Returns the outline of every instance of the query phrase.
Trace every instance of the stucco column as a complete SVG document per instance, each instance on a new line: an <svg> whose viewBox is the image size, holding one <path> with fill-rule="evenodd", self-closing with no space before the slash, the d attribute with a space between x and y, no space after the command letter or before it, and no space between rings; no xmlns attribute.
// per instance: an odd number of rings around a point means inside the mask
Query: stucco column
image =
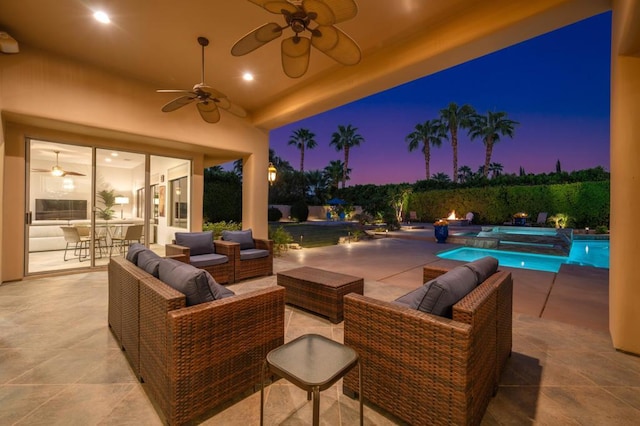
<svg viewBox="0 0 640 426"><path fill-rule="evenodd" d="M243 229L251 228L255 238L266 239L268 236L268 223L267 219L268 201L268 181L267 177L268 163L268 148L262 152L258 150L252 155L244 159L243 164L243 200L242 215Z"/></svg>
<svg viewBox="0 0 640 426"><path fill-rule="evenodd" d="M613 26L611 92L611 201L610 288L610 329L614 348L640 355L640 274L637 268L637 257L640 250L640 228L639 224L640 212L640 66L638 28L640 28L640 8L633 0L621 0L614 3Z"/></svg>

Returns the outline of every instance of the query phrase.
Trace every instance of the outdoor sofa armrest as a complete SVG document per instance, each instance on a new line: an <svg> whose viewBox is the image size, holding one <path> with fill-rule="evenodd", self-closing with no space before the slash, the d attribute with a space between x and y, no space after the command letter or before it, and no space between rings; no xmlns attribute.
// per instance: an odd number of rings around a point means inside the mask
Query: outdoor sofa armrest
<svg viewBox="0 0 640 426"><path fill-rule="evenodd" d="M225 255L229 258L232 263L235 258L236 254L236 247L239 253L239 244L230 241L218 240L214 240L215 253Z"/></svg>
<svg viewBox="0 0 640 426"><path fill-rule="evenodd" d="M449 267L429 266L425 266L423 269L423 283L425 283L440 276L449 271L453 267L447 268Z"/></svg>
<svg viewBox="0 0 640 426"><path fill-rule="evenodd" d="M190 248L188 247L183 246L175 244L166 244L165 247L165 253L168 258L168 256L177 255L185 255L187 259L187 263L190 256Z"/></svg>
<svg viewBox="0 0 640 426"><path fill-rule="evenodd" d="M254 239L255 248L269 251L270 256L274 255L273 254L273 240L265 239Z"/></svg>

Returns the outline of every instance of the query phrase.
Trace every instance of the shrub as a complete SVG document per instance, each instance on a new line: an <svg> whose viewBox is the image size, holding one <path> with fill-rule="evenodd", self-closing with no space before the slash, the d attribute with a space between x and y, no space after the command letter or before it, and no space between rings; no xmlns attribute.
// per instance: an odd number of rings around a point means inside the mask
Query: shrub
<svg viewBox="0 0 640 426"><path fill-rule="evenodd" d="M283 226L276 227L278 228L269 227L269 239L273 240L273 253L275 257L278 257L288 250L288 245L293 241L293 237L289 232L285 230Z"/></svg>
<svg viewBox="0 0 640 426"><path fill-rule="evenodd" d="M214 239L221 239L222 231L227 230L242 230L242 223L236 223L232 221L227 222L223 221L212 223L208 222L203 225L203 231L213 231Z"/></svg>
<svg viewBox="0 0 640 426"><path fill-rule="evenodd" d="M268 210L268 221L271 222L278 222L282 217L282 213L278 208L274 207L270 207Z"/></svg>
<svg viewBox="0 0 640 426"><path fill-rule="evenodd" d="M608 229L606 226L602 225L598 226L597 226L595 230L596 234L604 234L608 233Z"/></svg>
<svg viewBox="0 0 640 426"><path fill-rule="evenodd" d="M308 207L304 201L300 200L294 203L291 207L291 218L300 222L304 222L308 220L309 211Z"/></svg>

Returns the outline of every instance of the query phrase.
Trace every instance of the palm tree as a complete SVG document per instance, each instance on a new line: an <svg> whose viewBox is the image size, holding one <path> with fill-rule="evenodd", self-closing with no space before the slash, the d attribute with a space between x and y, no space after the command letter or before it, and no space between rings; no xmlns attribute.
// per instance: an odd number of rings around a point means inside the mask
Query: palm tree
<svg viewBox="0 0 640 426"><path fill-rule="evenodd" d="M325 202L328 186L328 182L326 174L319 170L312 170L305 172L306 180L308 185L307 192L307 196L311 197L314 204L321 204Z"/></svg>
<svg viewBox="0 0 640 426"><path fill-rule="evenodd" d="M468 166L464 165L458 168L458 179L460 183L464 183L469 181L473 176L473 172L471 168Z"/></svg>
<svg viewBox="0 0 640 426"><path fill-rule="evenodd" d="M490 167L493 146L501 140L501 136L513 137L515 126L520 123L507 118L507 113L502 111L498 112L493 112L489 111L486 116L482 115L475 115L469 131L469 135L472 140L480 138L485 146L485 162L482 175L486 178Z"/></svg>
<svg viewBox="0 0 640 426"><path fill-rule="evenodd" d="M346 126L340 125L338 127L338 131L333 133L331 137L330 145L334 145L337 151L344 151L344 159L342 181L342 188L344 188L346 183L346 179L348 172L348 166L350 147L358 146L365 140L360 134L356 133L358 129L350 125Z"/></svg>
<svg viewBox="0 0 640 426"><path fill-rule="evenodd" d="M438 174L433 174L432 179L433 180L436 182L444 183L448 183L452 181L451 180L449 176L445 173L441 172L436 173Z"/></svg>
<svg viewBox="0 0 640 426"><path fill-rule="evenodd" d="M431 120L428 120L421 124L417 124L413 132L406 136L405 140L408 144L408 149L410 152L415 150L422 145L422 151L424 154L426 177L427 181L430 176L430 146L440 147L442 143L442 138L446 137L446 136L439 120L435 119Z"/></svg>
<svg viewBox="0 0 640 426"><path fill-rule="evenodd" d="M489 171L491 174L492 178L494 178L501 175L503 171L504 167L501 163L492 162L489 166Z"/></svg>
<svg viewBox="0 0 640 426"><path fill-rule="evenodd" d="M304 128L299 129L294 131L289 141L288 140L288 145L293 145L300 150L301 154L300 159L300 172L304 174L304 161L305 149L312 149L316 147L317 143L314 138L315 138L315 134L309 130Z"/></svg>
<svg viewBox="0 0 640 426"><path fill-rule="evenodd" d="M457 183L458 159L458 129L462 128L466 129L470 127L472 123L472 117L474 116L475 112L474 108L467 104L460 107L452 101L446 108L440 110L440 121L443 127L449 132L453 153L453 182Z"/></svg>
<svg viewBox="0 0 640 426"><path fill-rule="evenodd" d="M344 172L344 163L340 160L331 160L328 166L325 167L323 171L325 175L328 182L328 185L336 190L338 189L339 183L342 180ZM347 169L347 173L346 180L350 180L349 174L351 171L351 169Z"/></svg>

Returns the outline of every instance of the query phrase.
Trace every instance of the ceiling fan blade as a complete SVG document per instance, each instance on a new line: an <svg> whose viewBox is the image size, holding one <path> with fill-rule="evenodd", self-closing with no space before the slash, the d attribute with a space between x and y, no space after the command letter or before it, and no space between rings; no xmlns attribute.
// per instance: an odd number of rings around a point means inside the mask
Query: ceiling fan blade
<svg viewBox="0 0 640 426"><path fill-rule="evenodd" d="M212 87L204 85L202 85L198 88L209 95L208 98L216 99L220 99L227 98L227 96L223 93Z"/></svg>
<svg viewBox="0 0 640 426"><path fill-rule="evenodd" d="M313 46L338 62L344 65L354 65L360 62L361 58L361 53L360 49L354 40L349 37L348 35L337 28L332 26L320 26L315 29L311 38L311 42Z"/></svg>
<svg viewBox="0 0 640 426"><path fill-rule="evenodd" d="M274 14L281 14L283 9L293 14L298 11L296 6L286 1L266 0L249 0L250 2L255 4Z"/></svg>
<svg viewBox="0 0 640 426"><path fill-rule="evenodd" d="M283 40L281 45L282 55L282 63L283 69L286 75L292 78L298 78L305 74L308 68L310 55L310 40L305 37L293 36Z"/></svg>
<svg viewBox="0 0 640 426"><path fill-rule="evenodd" d="M32 172L51 172L51 169L39 169L33 168L35 169L31 169Z"/></svg>
<svg viewBox="0 0 640 426"><path fill-rule="evenodd" d="M234 104L224 97L223 99L216 99L217 106L239 117L243 118L247 116L247 112L243 108L238 105Z"/></svg>
<svg viewBox="0 0 640 426"><path fill-rule="evenodd" d="M187 94L188 93L192 93L192 92L188 90L176 89L159 89L155 91L158 93L183 93Z"/></svg>
<svg viewBox="0 0 640 426"><path fill-rule="evenodd" d="M346 21L355 17L358 12L358 7L354 0L305 0L302 4L303 9L308 13L313 12L317 14L317 17L313 19L320 25L330 25Z"/></svg>
<svg viewBox="0 0 640 426"><path fill-rule="evenodd" d="M196 99L196 97L192 95L190 96L183 96L175 99L163 106L162 109L163 112L170 112L176 110L181 107L190 103L194 100Z"/></svg>
<svg viewBox="0 0 640 426"><path fill-rule="evenodd" d="M86 175L81 173L70 171L65 171L63 175L64 176L86 176Z"/></svg>
<svg viewBox="0 0 640 426"><path fill-rule="evenodd" d="M281 36L282 34L282 28L276 23L268 23L250 32L235 43L231 50L231 54L234 56L241 56L249 53L269 42Z"/></svg>
<svg viewBox="0 0 640 426"><path fill-rule="evenodd" d="M209 123L217 123L220 119L220 112L216 104L213 100L207 100L209 101L198 102L197 107L203 120Z"/></svg>

